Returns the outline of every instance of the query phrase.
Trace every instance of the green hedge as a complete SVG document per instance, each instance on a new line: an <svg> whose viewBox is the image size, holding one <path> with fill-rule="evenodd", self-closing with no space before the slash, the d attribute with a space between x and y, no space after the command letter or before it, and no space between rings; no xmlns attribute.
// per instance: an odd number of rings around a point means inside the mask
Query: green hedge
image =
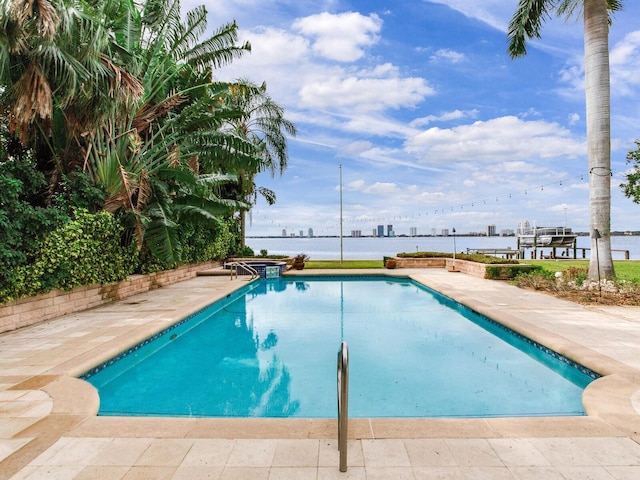
<svg viewBox="0 0 640 480"><path fill-rule="evenodd" d="M13 273L15 282L0 291L0 304L17 298L47 292L55 288L69 290L78 286L112 282L122 280L135 271L138 266L138 254L134 246L122 247L120 241L122 233L122 226L110 213L103 211L92 215L84 210L76 210L74 218L45 237L31 255L26 264L18 266Z"/></svg>
<svg viewBox="0 0 640 480"><path fill-rule="evenodd" d="M541 267L533 265L521 264L523 265L506 265L494 266L490 265L485 268L486 279L513 279L522 274L529 274L535 272L539 272L544 269Z"/></svg>
<svg viewBox="0 0 640 480"><path fill-rule="evenodd" d="M456 259L469 261L486 264L519 264L518 260L502 258L480 254L468 254L460 253L456 255ZM398 253L396 257L403 258L453 258L453 253L433 252L405 252L403 253Z"/></svg>

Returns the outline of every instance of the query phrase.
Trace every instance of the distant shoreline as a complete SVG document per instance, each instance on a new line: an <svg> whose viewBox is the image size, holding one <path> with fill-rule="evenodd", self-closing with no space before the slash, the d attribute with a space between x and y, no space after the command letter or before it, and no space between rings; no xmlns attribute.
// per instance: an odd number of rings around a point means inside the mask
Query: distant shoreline
<svg viewBox="0 0 640 480"><path fill-rule="evenodd" d="M382 236L364 235L356 237L349 235L344 235L343 238L419 238L446 238L455 236L451 234L449 235L417 235L413 236L407 235ZM322 238L340 238L340 235L314 235L313 237L305 236L289 236L267 235L257 235L255 236L246 236L246 238L257 239L281 239ZM468 234L455 234L456 237L489 238L515 238L516 234L510 235L495 235L491 236L474 234L466 233ZM640 231L624 232L614 231L616 232L611 232L611 236L621 236L625 237L636 236L640 236ZM578 236L588 237L590 232L572 232Z"/></svg>

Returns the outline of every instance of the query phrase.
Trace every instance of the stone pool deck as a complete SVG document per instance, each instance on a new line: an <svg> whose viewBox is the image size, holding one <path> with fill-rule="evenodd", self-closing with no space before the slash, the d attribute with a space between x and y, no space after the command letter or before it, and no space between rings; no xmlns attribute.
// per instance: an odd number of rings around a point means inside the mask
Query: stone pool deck
<svg viewBox="0 0 640 480"><path fill-rule="evenodd" d="M0 479L279 479L515 479L609 479L628 480L640 478L640 307L585 307L494 281L439 269L372 270L389 275L409 276L443 293L606 376L592 383L584 393L586 417L465 419L354 419L349 422L349 470L339 473L335 419L196 419L96 417L99 399L93 387L74 377L218 298L222 298L247 282L242 278L231 281L228 276L199 277L110 304L0 335ZM320 271L302 271L291 275L316 274Z"/></svg>

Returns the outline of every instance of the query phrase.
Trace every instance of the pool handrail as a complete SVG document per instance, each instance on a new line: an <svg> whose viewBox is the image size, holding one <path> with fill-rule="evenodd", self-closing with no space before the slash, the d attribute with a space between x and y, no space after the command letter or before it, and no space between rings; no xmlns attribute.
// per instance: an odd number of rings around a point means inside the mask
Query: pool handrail
<svg viewBox="0 0 640 480"><path fill-rule="evenodd" d="M231 272L230 276L233 281L234 271L236 279L238 278L238 267L243 268L251 274L251 279L257 278L261 277L260 276L256 269L244 262L239 261L236 261L225 264L230 267Z"/></svg>
<svg viewBox="0 0 640 480"><path fill-rule="evenodd" d="M347 472L347 450L348 428L348 369L348 343L342 340L340 350L338 353L337 378L338 400L338 449L340 453L339 468L340 472Z"/></svg>

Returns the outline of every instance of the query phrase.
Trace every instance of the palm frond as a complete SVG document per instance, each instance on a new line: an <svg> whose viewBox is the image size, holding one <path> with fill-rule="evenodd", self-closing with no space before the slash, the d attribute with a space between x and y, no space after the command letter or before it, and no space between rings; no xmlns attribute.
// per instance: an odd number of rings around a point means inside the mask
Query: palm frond
<svg viewBox="0 0 640 480"><path fill-rule="evenodd" d="M112 72L113 76L112 80L110 83L110 93L114 96L118 96L128 103L133 102L142 98L144 91L142 84L136 77L117 65L104 55L100 55L100 61Z"/></svg>
<svg viewBox="0 0 640 480"><path fill-rule="evenodd" d="M199 67L212 66L215 68L219 68L230 63L235 59L239 58L246 53L251 51L251 46L249 42L246 42L241 45L236 45L237 37L237 26L236 22L231 22L218 28L210 38L196 45L188 51L184 53L183 58L189 63Z"/></svg>
<svg viewBox="0 0 640 480"><path fill-rule="evenodd" d="M205 33L207 26L207 12L205 6L202 5L189 11L186 16L186 24L180 26L180 28L175 30L169 38L171 51L174 58L178 60L183 59L186 53L191 49L193 45L197 44L201 35Z"/></svg>
<svg viewBox="0 0 640 480"><path fill-rule="evenodd" d="M265 187L259 187L256 189L256 193L262 196L266 201L268 205L271 205L275 204L276 200L276 196L275 192Z"/></svg>
<svg viewBox="0 0 640 480"><path fill-rule="evenodd" d="M156 122L170 111L185 102L188 98L185 96L176 95L168 98L160 103L145 102L134 115L133 126L138 132L146 132L153 123Z"/></svg>
<svg viewBox="0 0 640 480"><path fill-rule="evenodd" d="M186 197L179 199L174 202L174 210L177 218L186 223L194 223L217 224L222 223L221 216L228 213L233 210L215 202L210 202L205 199L193 196L194 197Z"/></svg>
<svg viewBox="0 0 640 480"><path fill-rule="evenodd" d="M42 38L47 41L51 41L54 37L60 20L56 10L48 0L14 0L12 3L12 8L16 19L20 24L24 24L30 21L34 21L37 31Z"/></svg>
<svg viewBox="0 0 640 480"><path fill-rule="evenodd" d="M516 11L509 24L507 33L508 41L508 52L512 58L520 56L526 55L526 41L530 38L540 38L540 30L543 22L550 17L549 9L554 7L555 0L520 0Z"/></svg>
<svg viewBox="0 0 640 480"><path fill-rule="evenodd" d="M144 242L155 257L166 263L173 263L179 261L179 245L177 231L177 225L171 218L171 212L164 206L159 203L153 203L146 211L147 220L144 227Z"/></svg>
<svg viewBox="0 0 640 480"><path fill-rule="evenodd" d="M53 98L51 86L39 66L35 64L31 64L14 87L13 91L15 102L12 109L12 113L16 127L16 130L23 143L27 144L30 127L32 122L37 119L43 122L48 126L51 120L53 111Z"/></svg>

